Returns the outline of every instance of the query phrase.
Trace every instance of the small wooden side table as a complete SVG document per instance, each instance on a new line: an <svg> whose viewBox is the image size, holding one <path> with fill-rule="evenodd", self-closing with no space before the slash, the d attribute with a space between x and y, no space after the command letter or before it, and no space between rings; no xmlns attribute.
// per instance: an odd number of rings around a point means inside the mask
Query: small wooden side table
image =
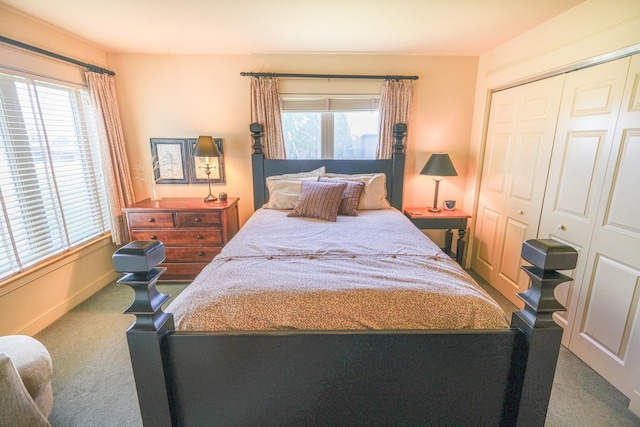
<svg viewBox="0 0 640 427"><path fill-rule="evenodd" d="M405 207L404 213L418 229L443 229L447 230L445 236L445 246L442 250L450 256L452 256L451 248L453 237L452 229L458 229L458 237L456 255L456 261L462 265L465 246L465 242L464 238L466 234L467 221L471 216L457 209L453 210L442 210L439 212L432 212L426 207Z"/></svg>

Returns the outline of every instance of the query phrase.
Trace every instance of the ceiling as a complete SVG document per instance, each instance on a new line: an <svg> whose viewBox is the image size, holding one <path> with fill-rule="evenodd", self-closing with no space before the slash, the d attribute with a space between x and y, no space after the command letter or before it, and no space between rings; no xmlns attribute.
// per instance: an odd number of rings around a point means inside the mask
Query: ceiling
<svg viewBox="0 0 640 427"><path fill-rule="evenodd" d="M427 55L479 55L575 6L585 0L106 0L0 0L2 4L88 41L110 52L133 53L226 54L348 53Z"/></svg>

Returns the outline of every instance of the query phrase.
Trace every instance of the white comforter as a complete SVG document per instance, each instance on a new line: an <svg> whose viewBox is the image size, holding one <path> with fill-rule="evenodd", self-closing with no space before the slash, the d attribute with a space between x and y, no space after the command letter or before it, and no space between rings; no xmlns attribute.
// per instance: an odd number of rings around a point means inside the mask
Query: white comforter
<svg viewBox="0 0 640 427"><path fill-rule="evenodd" d="M334 330L355 329L428 329L507 328L506 316L495 301L488 296L459 265L444 253L396 209L363 211L356 217L339 216L335 223L312 219L287 217L287 211L259 209L222 251L170 305L166 311L173 313L177 330L261 330L270 329Z"/></svg>

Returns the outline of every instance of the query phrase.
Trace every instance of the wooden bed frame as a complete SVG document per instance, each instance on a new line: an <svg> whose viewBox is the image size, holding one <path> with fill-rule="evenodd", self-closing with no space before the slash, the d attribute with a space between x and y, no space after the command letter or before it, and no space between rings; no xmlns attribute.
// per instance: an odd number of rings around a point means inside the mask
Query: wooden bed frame
<svg viewBox="0 0 640 427"><path fill-rule="evenodd" d="M552 319L553 312L564 309L553 296L554 287L570 279L554 270L574 269L577 256L576 250L551 240L529 240L522 247L522 258L533 266L522 267L531 278L531 289L521 294L526 309L513 314L511 328L498 330L239 331L223 332L187 332L175 330L172 314L163 312L162 306L170 297L157 291L156 282L165 269L155 268L165 255L161 242L133 242L116 251L113 262L117 272L127 273L118 281L135 289L135 302L124 312L135 314L137 320L126 333L144 426L225 426L424 425L447 426L479 425L496 426L544 426L563 331ZM394 207L401 208L404 159L402 142L407 126L397 125L393 159L380 161L289 161L264 159L260 143L261 125L253 124L251 129L254 140L253 168L257 208L263 205L267 196L263 178L270 175L314 169L322 164L331 172L352 173L382 171L387 172L389 197Z"/></svg>

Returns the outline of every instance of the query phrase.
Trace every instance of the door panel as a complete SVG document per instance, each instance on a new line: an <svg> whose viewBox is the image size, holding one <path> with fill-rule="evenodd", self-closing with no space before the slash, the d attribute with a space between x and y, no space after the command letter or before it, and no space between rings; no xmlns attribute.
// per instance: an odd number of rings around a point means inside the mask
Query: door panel
<svg viewBox="0 0 640 427"><path fill-rule="evenodd" d="M598 209L603 191L606 169L612 146L628 69L630 58L625 58L585 69L567 74L550 165L539 231L539 236L551 236L581 249L573 281L565 292L570 298L564 304L567 310L562 317L567 321L562 343L569 347L581 286L592 277L585 271Z"/></svg>
<svg viewBox="0 0 640 427"><path fill-rule="evenodd" d="M524 240L536 237L547 175L564 76L551 78L494 93L492 100L483 168L472 257L472 268L513 303L522 308L522 301L515 295L528 287L528 278L520 269L521 261L520 256L521 246Z"/></svg>
<svg viewBox="0 0 640 427"><path fill-rule="evenodd" d="M638 88L640 80L640 57L636 56L597 66L587 75L593 79L600 70L608 69L599 82L582 81L575 93L581 94L572 107L572 112L581 114L577 119L571 119L576 126L563 125L561 134L588 134L591 139L578 154L583 156L584 164L576 168L584 172L586 163L593 162L591 174L582 174L582 188L575 188L574 204L563 206L563 210L553 208L545 202L540 232L551 232L554 224L563 223L565 230L552 230L561 237L576 242L584 248L579 255L575 278L570 295L568 321L563 339L571 350L628 397L633 396L640 380L640 214L640 171L637 165L640 158L640 114ZM553 188L552 178L556 169L556 147L554 147L548 188ZM583 119L590 113L591 124L587 126ZM573 178L574 182L568 185L579 186L578 180ZM620 109L616 113L616 100L617 96ZM563 181L567 174L561 174L559 181ZM571 87L571 81L567 77L567 88Z"/></svg>

